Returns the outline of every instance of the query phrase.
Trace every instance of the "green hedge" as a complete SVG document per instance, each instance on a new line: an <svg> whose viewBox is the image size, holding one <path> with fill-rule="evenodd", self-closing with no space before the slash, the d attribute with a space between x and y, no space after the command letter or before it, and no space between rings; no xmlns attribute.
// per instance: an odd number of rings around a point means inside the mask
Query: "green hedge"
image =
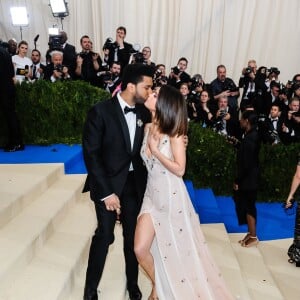
<svg viewBox="0 0 300 300"><path fill-rule="evenodd" d="M97 102L110 97L108 92L80 81L73 81L52 83L41 80L31 84L23 83L17 87L17 109L24 135L25 144L81 143L82 128L87 112L91 106ZM203 128L198 124L190 122L189 129L189 144L187 150L187 170L185 178L191 180L196 188L211 187L216 195L231 195L236 163L236 149L226 141L224 137L207 128ZM281 201L287 196L292 178L295 171L297 160L297 155L300 151L300 144L294 144L289 146L281 145L272 146L262 145L260 155L261 175L259 195L259 200L266 201ZM4 130L3 117L0 116L0 137L3 144Z"/></svg>
<svg viewBox="0 0 300 300"><path fill-rule="evenodd" d="M209 129L203 128L198 124L191 122L189 125L189 143L187 151L187 171L185 177L193 182L194 186L198 188L205 187L211 187L216 195L232 195L232 188L235 175L236 159L236 149L220 135ZM274 146L268 145L262 145L260 152L260 164L261 170L260 187L258 195L258 200L268 202L283 201L288 194L292 178L295 172L297 163L297 155L300 151L300 145L298 144L284 145L279 144Z"/></svg>
<svg viewBox="0 0 300 300"><path fill-rule="evenodd" d="M17 111L23 131L24 142L27 144L76 143L81 143L82 126L87 112L92 105L99 101L110 97L109 93L101 89L94 87L87 83L82 81L69 81L52 83L48 81L40 80L33 83L29 83L24 82L20 85L17 85Z"/></svg>

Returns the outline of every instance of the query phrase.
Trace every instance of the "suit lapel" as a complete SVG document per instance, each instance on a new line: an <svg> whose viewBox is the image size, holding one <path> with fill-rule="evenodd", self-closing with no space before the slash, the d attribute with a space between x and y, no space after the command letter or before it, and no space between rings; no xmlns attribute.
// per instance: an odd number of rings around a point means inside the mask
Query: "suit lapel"
<svg viewBox="0 0 300 300"><path fill-rule="evenodd" d="M136 153L136 151L139 151L141 138L143 135L143 128L144 130L142 119L141 112L138 106L135 107L137 108L136 115L136 128L134 141L132 153Z"/></svg>

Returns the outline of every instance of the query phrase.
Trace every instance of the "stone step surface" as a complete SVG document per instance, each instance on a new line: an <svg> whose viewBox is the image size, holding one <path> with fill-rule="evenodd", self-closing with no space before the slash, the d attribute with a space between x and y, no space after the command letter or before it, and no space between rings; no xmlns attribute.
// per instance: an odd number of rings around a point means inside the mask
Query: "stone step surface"
<svg viewBox="0 0 300 300"><path fill-rule="evenodd" d="M33 165L0 165L0 300L82 300L90 241L96 226L95 208L88 194L80 194L86 175L63 175L63 164L35 164ZM244 300L283 299L294 300L299 299L300 290L299 279L299 269L288 263L286 252L293 239L277 241L260 242L257 247L243 248L237 242L244 234L227 234L223 223L217 224L202 224L201 227L207 240L210 250L235 298ZM99 300L127 300L123 247L122 228L119 224L115 226L115 242L110 247L102 279L99 286ZM146 300L152 287L147 277L140 269L139 285Z"/></svg>
<svg viewBox="0 0 300 300"><path fill-rule="evenodd" d="M4 226L0 229L0 245L1 243L0 258L1 265L0 272L0 293L4 290L6 285L9 285L20 272L30 264L37 254L54 232L55 226L64 220L65 216L68 211L74 204L81 191L83 183L83 175L63 175L35 200L24 208L19 214Z"/></svg>
<svg viewBox="0 0 300 300"><path fill-rule="evenodd" d="M283 295L277 285L269 269L266 265L263 256L260 251L261 244L247 248L242 246L237 242L245 235L237 234L230 234L230 238L231 244L239 263L241 270L242 275L250 293L251 299L272 299L281 300L285 299Z"/></svg>
<svg viewBox="0 0 300 300"><path fill-rule="evenodd" d="M54 183L58 176L63 175L64 169L63 164L58 164L52 163L54 164L0 164L0 228L6 224L22 211L23 208L30 203Z"/></svg>

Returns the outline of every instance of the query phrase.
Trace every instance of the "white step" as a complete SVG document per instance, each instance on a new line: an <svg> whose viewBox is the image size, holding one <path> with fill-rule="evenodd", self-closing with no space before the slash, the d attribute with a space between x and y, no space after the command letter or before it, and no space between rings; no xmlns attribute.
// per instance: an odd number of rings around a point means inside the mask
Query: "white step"
<svg viewBox="0 0 300 300"><path fill-rule="evenodd" d="M95 227L95 220L93 217L93 208L92 203L86 199L77 203L69 209L62 221L56 224L53 228L53 232L50 238L46 241L44 245L36 254L28 266L23 269L10 283L5 289L0 291L0 299L11 300L17 299L28 300L33 300L37 299L44 300L52 300L56 299L65 300L68 296L73 288L76 274L82 268L88 253L90 242L90 237Z"/></svg>
<svg viewBox="0 0 300 300"><path fill-rule="evenodd" d="M83 175L63 175L32 203L28 205L14 218L0 230L0 242L1 246L0 253L0 291L2 292L5 285L10 283L30 262L35 256L38 251L52 234L57 223L61 222L72 205L80 194L85 176Z"/></svg>
<svg viewBox="0 0 300 300"><path fill-rule="evenodd" d="M34 164L32 165L0 165L0 300L82 300L90 241L96 226L95 208L88 194L80 194L86 175L63 175L63 164ZM202 229L205 235L210 249L232 293L237 299L246 300L284 299L291 300L299 299L300 290L299 279L299 269L288 263L286 253L292 239L277 241L260 242L257 248L243 248L236 242L245 234L232 234L228 235L223 224L201 224ZM99 288L99 300L127 300L122 231L121 226L115 225L115 242L110 248L102 279ZM141 269L139 277L139 285L143 294L143 298L147 299L151 289L149 281Z"/></svg>
<svg viewBox="0 0 300 300"><path fill-rule="evenodd" d="M276 283L282 294L284 299L293 300L298 300L300 293L300 286L299 282L300 274L300 268L295 266L295 264L290 264L288 261L287 251L289 247L292 243L294 239L284 239L278 240L265 242L261 242L259 249L264 259L266 265L270 271Z"/></svg>
<svg viewBox="0 0 300 300"><path fill-rule="evenodd" d="M226 230L224 224L219 223L217 224L202 224L201 227L207 241L210 250L212 255L216 262L233 296L237 299L249 300L252 299L250 295L247 287L241 274L241 269L232 247Z"/></svg>
<svg viewBox="0 0 300 300"><path fill-rule="evenodd" d="M260 251L261 243L256 246L248 247L250 248L242 247L237 241L244 237L245 234L229 234L230 238L233 249L241 267L242 275L250 293L252 299L264 299L281 300L285 299L282 294L275 281L271 273L266 265L263 257Z"/></svg>
<svg viewBox="0 0 300 300"><path fill-rule="evenodd" d="M110 246L102 278L98 288L99 299L104 300L123 300L128 299L128 294L126 290L126 285L125 266L123 252L123 245L122 228L120 225L116 225L114 233L115 233L115 239L114 243ZM82 300L84 287L86 270L87 262L87 257L84 266L77 275L74 287L70 295L67 299L70 300ZM150 293L151 289L151 285L149 280L144 273L142 269L140 269L139 278L139 286L142 292L143 298L147 299L147 297Z"/></svg>
<svg viewBox="0 0 300 300"><path fill-rule="evenodd" d="M24 207L30 203L39 195L52 185L57 178L63 174L64 168L63 164L0 164L0 228L14 218L17 214L21 212Z"/></svg>

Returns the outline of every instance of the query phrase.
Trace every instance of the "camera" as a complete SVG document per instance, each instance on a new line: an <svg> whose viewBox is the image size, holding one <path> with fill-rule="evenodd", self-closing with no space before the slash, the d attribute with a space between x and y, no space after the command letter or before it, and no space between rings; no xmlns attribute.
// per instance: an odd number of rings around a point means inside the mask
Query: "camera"
<svg viewBox="0 0 300 300"><path fill-rule="evenodd" d="M238 91L238 87L235 86L234 82L229 80L225 80L225 81L223 85L223 91L227 91L230 90L228 91L233 92Z"/></svg>
<svg viewBox="0 0 300 300"><path fill-rule="evenodd" d="M272 67L268 69L267 70L267 71L269 74L274 73L277 75L281 74L280 73L279 69L276 67Z"/></svg>
<svg viewBox="0 0 300 300"><path fill-rule="evenodd" d="M246 67L244 72L244 76L245 74L246 76L250 74L252 71L253 73L253 68L251 67Z"/></svg>
<svg viewBox="0 0 300 300"><path fill-rule="evenodd" d="M197 87L201 87L202 85L202 76L199 74L194 75L191 79L191 90L194 91Z"/></svg>
<svg viewBox="0 0 300 300"><path fill-rule="evenodd" d="M62 73L63 73L63 71L64 65L59 64L55 66L54 65L54 70L59 72Z"/></svg>
<svg viewBox="0 0 300 300"><path fill-rule="evenodd" d="M135 63L145 63L144 57L142 53L141 52L137 52L133 54L133 58Z"/></svg>
<svg viewBox="0 0 300 300"><path fill-rule="evenodd" d="M9 48L9 44L8 43L1 40L0 41L0 47L7 49Z"/></svg>
<svg viewBox="0 0 300 300"><path fill-rule="evenodd" d="M103 49L115 50L113 49L117 48L117 44L115 43L111 37L108 37L105 42L103 46Z"/></svg>
<svg viewBox="0 0 300 300"><path fill-rule="evenodd" d="M154 74L153 80L154 84L155 87L159 87L163 85L167 84L168 79L167 76L163 76L162 73L163 72L159 69L157 69Z"/></svg>
<svg viewBox="0 0 300 300"><path fill-rule="evenodd" d="M107 81L111 81L113 78L112 73L110 71L106 71L105 73L101 75L102 79L104 82Z"/></svg>
<svg viewBox="0 0 300 300"><path fill-rule="evenodd" d="M176 66L172 68L171 67L172 72L176 75L178 75L180 73L180 69Z"/></svg>
<svg viewBox="0 0 300 300"><path fill-rule="evenodd" d="M85 52L83 51L77 54L83 59L86 57L87 57L88 53L89 52ZM94 53L90 51L89 53L93 54Z"/></svg>
<svg viewBox="0 0 300 300"><path fill-rule="evenodd" d="M63 45L62 40L62 36L60 35L50 35L49 38L49 43L48 41L49 48L51 51L55 50L59 50L61 51L63 49L62 46Z"/></svg>
<svg viewBox="0 0 300 300"><path fill-rule="evenodd" d="M226 116L227 112L225 109L221 109L220 111L219 109L219 115L214 121L212 125L213 130L217 131L218 132L219 132L225 129L225 125L223 121L224 117Z"/></svg>
<svg viewBox="0 0 300 300"><path fill-rule="evenodd" d="M227 113L227 111L225 110L219 110L219 116L220 118L224 118Z"/></svg>

